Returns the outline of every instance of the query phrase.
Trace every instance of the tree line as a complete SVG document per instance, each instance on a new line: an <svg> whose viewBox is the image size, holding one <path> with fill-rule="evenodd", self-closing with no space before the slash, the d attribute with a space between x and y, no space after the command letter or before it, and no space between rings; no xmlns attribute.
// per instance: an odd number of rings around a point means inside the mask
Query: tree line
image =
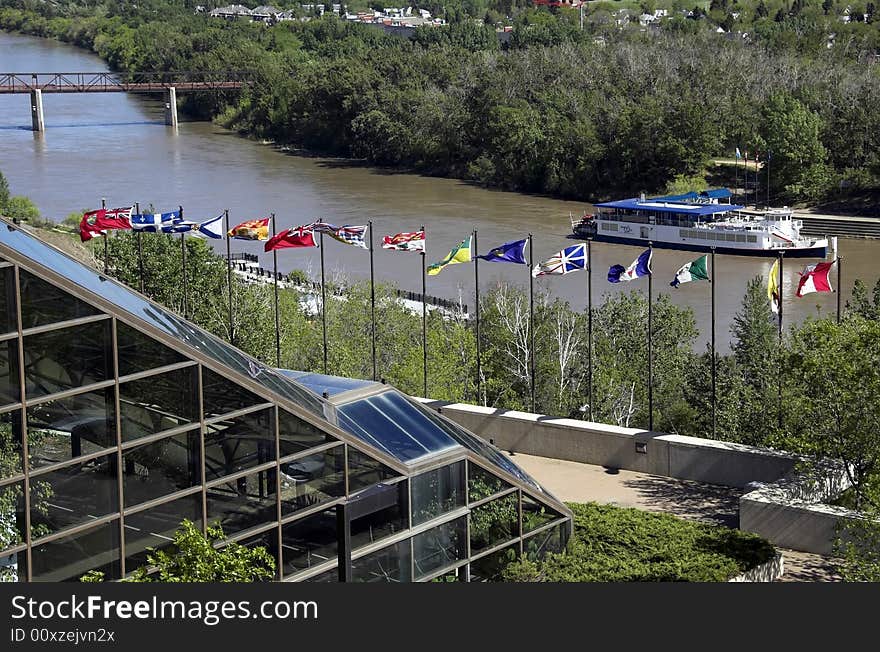
<svg viewBox="0 0 880 652"><path fill-rule="evenodd" d="M568 14L528 11L518 17L510 41L502 48L493 27L464 19L442 28L418 28L410 41L328 15L305 22L289 21L270 26L242 21L215 21L179 3L156 0L144 4L100 3L72 8L18 1L0 11L0 27L57 38L94 50L116 71L253 70L255 82L244 93L191 94L184 101L184 109L253 136L322 153L361 158L372 164L466 179L488 186L591 201L641 191L661 191L677 178L706 178L713 157L732 156L735 147L772 158L771 191L777 201L814 201L877 186L880 173L880 78L872 66L858 60L773 46L774 38L749 42L703 31L578 30Z"/></svg>

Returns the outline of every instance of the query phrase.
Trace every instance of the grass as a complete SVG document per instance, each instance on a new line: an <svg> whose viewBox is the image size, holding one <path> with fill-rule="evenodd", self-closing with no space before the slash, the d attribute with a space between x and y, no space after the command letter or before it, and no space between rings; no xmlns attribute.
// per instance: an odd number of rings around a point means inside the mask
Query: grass
<svg viewBox="0 0 880 652"><path fill-rule="evenodd" d="M504 575L506 581L591 582L636 582L655 581L722 582L772 559L776 552L770 543L755 535L714 525L683 520L673 516L592 503L569 505L574 514L574 532L566 551L560 554L548 554L543 561L520 560L509 565Z"/></svg>

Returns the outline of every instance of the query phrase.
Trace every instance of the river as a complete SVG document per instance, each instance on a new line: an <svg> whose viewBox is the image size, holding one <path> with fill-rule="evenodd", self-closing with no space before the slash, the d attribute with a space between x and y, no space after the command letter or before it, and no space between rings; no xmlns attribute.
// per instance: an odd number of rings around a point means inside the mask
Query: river
<svg viewBox="0 0 880 652"><path fill-rule="evenodd" d="M376 243L375 264L377 280L396 282L403 289L421 291L420 256L379 249L380 236L426 227L428 263L439 260L476 227L481 251L533 232L535 262L569 245L569 213L582 214L585 204L483 189L460 181L393 173L338 160L298 156L240 137L207 122L181 122L177 130L164 126L162 102L135 94L44 94L45 133L31 132L28 95L0 95L0 167L14 194L31 197L44 216L60 220L72 212L98 207L104 197L109 207L138 203L164 211L183 205L188 219L207 219L229 209L231 224L275 213L279 230L321 219L334 223L363 224L373 219ZM0 33L0 73L104 71L108 67L91 53L45 39ZM726 349L731 321L740 304L748 279L768 273L772 260L717 255L717 334L720 350ZM708 341L710 317L709 284L691 282L674 291L668 284L677 269L698 254L654 250L655 292L669 293L676 304L693 308L701 334L698 347ZM880 242L840 239L839 254L844 258L843 299L848 298L855 277L872 284L880 277ZM800 300L793 295L803 261L787 261L784 271L784 312L787 323L835 311L835 294L812 294ZM605 293L647 287L643 280L615 286L605 279L609 265L631 263L642 250L637 247L593 243L594 301L599 302ZM428 279L428 294L473 302L473 267L457 264ZM370 275L368 253L327 239L325 250L327 274ZM582 309L586 304L586 274L537 278L536 285ZM526 267L487 263L480 266L481 287L486 288L503 279L525 286L529 281ZM304 269L313 276L319 275L319 253L314 248L279 251L279 270ZM263 267L271 267L271 256L262 252L262 243L233 241L233 251L260 253Z"/></svg>

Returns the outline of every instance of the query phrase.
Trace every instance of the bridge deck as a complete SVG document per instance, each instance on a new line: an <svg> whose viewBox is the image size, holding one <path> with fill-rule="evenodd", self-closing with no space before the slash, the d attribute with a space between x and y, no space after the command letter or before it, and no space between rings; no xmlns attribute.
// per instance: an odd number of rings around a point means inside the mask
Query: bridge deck
<svg viewBox="0 0 880 652"><path fill-rule="evenodd" d="M118 73L0 73L0 94L25 94L37 89L45 93L160 92L173 87L179 92L218 90L234 90L242 88L249 80L249 73L233 72L193 73L132 73L124 75L124 79Z"/></svg>

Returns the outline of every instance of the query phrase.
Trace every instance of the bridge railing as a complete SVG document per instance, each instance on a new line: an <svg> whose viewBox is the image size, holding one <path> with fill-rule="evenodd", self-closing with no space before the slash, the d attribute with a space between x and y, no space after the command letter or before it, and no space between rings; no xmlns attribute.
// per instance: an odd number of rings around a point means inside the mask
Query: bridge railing
<svg viewBox="0 0 880 652"><path fill-rule="evenodd" d="M0 93L22 93L37 89L47 92L147 92L164 89L172 86L181 91L240 88L254 79L254 72L245 70L210 71L136 72L117 73L111 72L19 73L0 73Z"/></svg>

